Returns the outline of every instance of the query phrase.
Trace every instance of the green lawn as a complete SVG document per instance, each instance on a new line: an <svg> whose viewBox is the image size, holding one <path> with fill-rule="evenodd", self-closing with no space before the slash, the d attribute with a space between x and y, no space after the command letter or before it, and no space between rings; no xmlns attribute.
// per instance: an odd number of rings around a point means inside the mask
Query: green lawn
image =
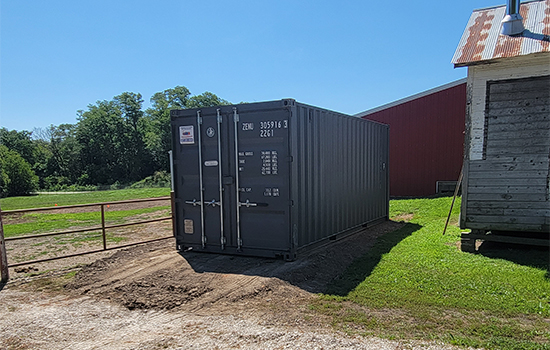
<svg viewBox="0 0 550 350"><path fill-rule="evenodd" d="M50 232L56 232L79 227L101 227L101 215L99 209L95 209L98 210L94 212L76 213L46 213L42 212L25 214L22 218L25 222L10 224L7 218L4 227L4 233L6 238L25 234L36 234ZM106 225L120 224L125 222L129 218L144 214L153 214L153 218L169 216L169 212L170 206L158 206L149 208L126 210L114 211L105 213L105 219Z"/></svg>
<svg viewBox="0 0 550 350"><path fill-rule="evenodd" d="M168 196L171 190L165 188L154 188L152 189L131 189L74 193L42 194L34 196L5 198L0 200L1 209L5 210L59 206L119 201L124 200ZM37 212L22 214L14 223L11 215L7 215L4 219L4 233L6 238L24 234L36 234L55 231L62 231L70 228L87 227L97 227L101 225L101 215L98 206L93 212L61 213L54 211ZM114 210L106 209L105 217L107 225L122 223L128 218L144 214L151 214L155 217L168 216L169 206L164 205L156 207L126 210Z"/></svg>
<svg viewBox="0 0 550 350"><path fill-rule="evenodd" d="M43 194L31 196L19 197L0 198L0 206L2 210L9 210L55 206L57 204L58 206L93 203L119 201L123 200L149 198L157 197L170 196L170 188L147 188L143 189L130 189L73 193Z"/></svg>
<svg viewBox="0 0 550 350"><path fill-rule="evenodd" d="M408 219L409 223L399 230L382 237L368 254L355 262L341 277L332 282L327 294L321 296L312 307L332 317L334 325L347 331L386 336L390 338L412 337L439 340L458 345L481 347L489 349L550 349L550 280L548 270L549 250L533 249L528 250L511 247L502 248L501 258L494 258L500 254L466 253L459 251L460 230L456 225L461 201L456 202L451 222L444 237L442 233L452 198L432 199L394 200L390 203L390 217ZM522 258L508 258L518 256Z"/></svg>

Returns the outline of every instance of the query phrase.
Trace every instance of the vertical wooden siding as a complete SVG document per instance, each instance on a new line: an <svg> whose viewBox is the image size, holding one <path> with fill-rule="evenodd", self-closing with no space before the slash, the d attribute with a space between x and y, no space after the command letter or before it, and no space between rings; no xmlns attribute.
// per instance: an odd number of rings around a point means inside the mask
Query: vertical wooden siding
<svg viewBox="0 0 550 350"><path fill-rule="evenodd" d="M465 83L371 114L363 118L390 124L390 195L395 196L427 196L436 194L436 181L457 181L460 172L463 160L465 112L466 106L466 83Z"/></svg>

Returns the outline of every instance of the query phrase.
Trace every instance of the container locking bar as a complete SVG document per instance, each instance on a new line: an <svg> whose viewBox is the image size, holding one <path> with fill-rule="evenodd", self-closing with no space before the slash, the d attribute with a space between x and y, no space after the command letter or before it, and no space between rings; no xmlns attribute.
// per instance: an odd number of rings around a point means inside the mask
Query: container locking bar
<svg viewBox="0 0 550 350"><path fill-rule="evenodd" d="M223 198L223 193L224 189L223 185L222 162L222 155L221 132L221 124L223 119L219 109L217 109L217 131L218 153L218 166L219 188L219 196L220 200L216 203L220 206L220 239L221 249L224 250L225 248L225 242L226 242L224 234L224 221ZM214 208L214 201L212 201L212 205Z"/></svg>
<svg viewBox="0 0 550 350"><path fill-rule="evenodd" d="M239 179L239 163L238 140L238 128L239 116L237 112L237 108L233 107L234 132L234 141L235 145L234 149L235 153L235 177L236 199L236 206L237 204L236 213L236 222L237 244L237 250L241 251L242 247L242 241L240 227L240 205L241 203L239 198L240 194Z"/></svg>
<svg viewBox="0 0 550 350"><path fill-rule="evenodd" d="M199 177L200 197L201 219L201 241L202 247L204 250L206 243L206 238L204 224L204 195L203 176L202 165L203 167L202 154L201 126L202 122L201 112L197 110L197 126L198 148L199 170Z"/></svg>

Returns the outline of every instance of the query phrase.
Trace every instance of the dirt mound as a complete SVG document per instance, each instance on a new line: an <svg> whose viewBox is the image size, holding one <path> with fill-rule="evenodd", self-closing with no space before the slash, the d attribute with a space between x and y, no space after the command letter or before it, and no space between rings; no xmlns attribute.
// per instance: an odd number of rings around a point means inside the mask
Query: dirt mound
<svg viewBox="0 0 550 350"><path fill-rule="evenodd" d="M183 307L187 310L245 312L253 306L262 305L273 308L290 308L298 302L311 297L311 293L323 292L329 282L340 275L353 260L366 253L380 235L398 229L403 224L392 222L386 222L320 248L299 257L296 261L286 262L281 260L188 252L181 255L176 251L173 240L158 242L150 245L138 246L119 251L111 256L97 261L83 268L65 288L73 293L110 300L123 305L129 309L171 309Z"/></svg>

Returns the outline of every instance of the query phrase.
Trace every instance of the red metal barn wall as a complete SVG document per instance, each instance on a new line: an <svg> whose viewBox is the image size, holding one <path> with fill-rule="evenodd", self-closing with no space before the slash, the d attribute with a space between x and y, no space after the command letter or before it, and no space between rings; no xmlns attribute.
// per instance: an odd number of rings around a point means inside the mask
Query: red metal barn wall
<svg viewBox="0 0 550 350"><path fill-rule="evenodd" d="M390 124L390 196L428 196L436 194L436 181L457 181L463 163L463 149L465 122L466 94L466 82L462 84L439 91L370 114L362 118Z"/></svg>

